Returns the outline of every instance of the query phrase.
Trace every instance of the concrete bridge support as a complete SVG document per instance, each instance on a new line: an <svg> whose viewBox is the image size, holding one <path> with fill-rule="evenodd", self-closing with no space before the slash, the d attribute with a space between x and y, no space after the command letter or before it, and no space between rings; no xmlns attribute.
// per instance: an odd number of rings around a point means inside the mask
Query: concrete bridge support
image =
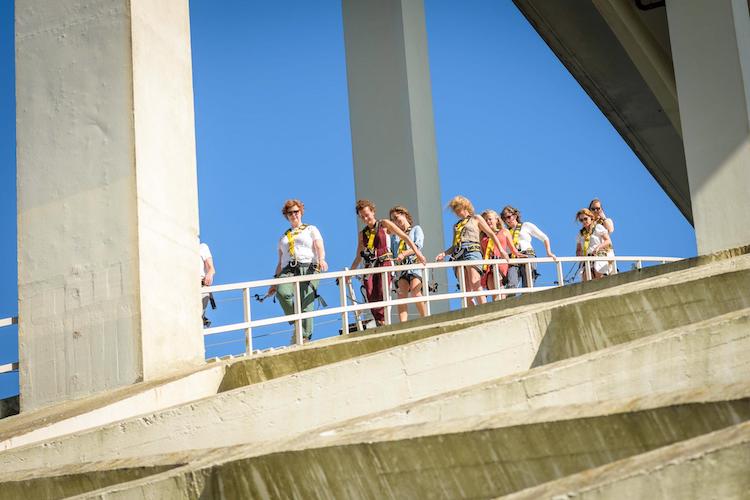
<svg viewBox="0 0 750 500"><path fill-rule="evenodd" d="M670 38L672 50L694 223L699 255L750 243L750 227L745 222L750 220L750 105L750 19L747 0L674 0L666 2Z"/></svg>
<svg viewBox="0 0 750 500"><path fill-rule="evenodd" d="M356 197L371 199L377 204L380 217L387 217L389 208L397 204L406 206L427 235L443 235L442 212L435 135L424 6L422 0L342 0ZM424 252L431 259L444 248L444 241L433 238L426 238ZM445 274L441 273L439 282L445 283Z"/></svg>
<svg viewBox="0 0 750 500"><path fill-rule="evenodd" d="M15 0L16 47L19 327L21 403L23 411L168 374L203 361L203 341L200 329L198 223L191 59L187 0L60 0Z"/></svg>

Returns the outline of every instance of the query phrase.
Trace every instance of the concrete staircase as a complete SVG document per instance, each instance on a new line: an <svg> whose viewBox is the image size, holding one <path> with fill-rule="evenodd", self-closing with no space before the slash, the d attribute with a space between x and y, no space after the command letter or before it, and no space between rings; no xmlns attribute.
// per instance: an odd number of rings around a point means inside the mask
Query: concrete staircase
<svg viewBox="0 0 750 500"><path fill-rule="evenodd" d="M630 273L380 329L376 332L323 341L293 349L219 363L175 378L0 420L0 498L430 498L559 497L568 493L592 498L625 496L699 498L721 491L721 498L741 498L749 489L750 446L750 254L743 248Z"/></svg>

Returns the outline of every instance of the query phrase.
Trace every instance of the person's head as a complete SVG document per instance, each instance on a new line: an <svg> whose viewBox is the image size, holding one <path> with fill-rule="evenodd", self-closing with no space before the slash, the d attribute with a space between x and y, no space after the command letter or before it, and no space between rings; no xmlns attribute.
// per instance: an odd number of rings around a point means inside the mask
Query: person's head
<svg viewBox="0 0 750 500"><path fill-rule="evenodd" d="M375 204L371 201L366 199L361 199L356 202L355 209L356 213L364 223L368 226L372 226L377 222L376 215L376 208Z"/></svg>
<svg viewBox="0 0 750 500"><path fill-rule="evenodd" d="M448 206L457 216L461 217L465 217L474 214L474 208L471 202L465 196L457 195L449 201Z"/></svg>
<svg viewBox="0 0 750 500"><path fill-rule="evenodd" d="M496 231L501 227L500 218L496 211L492 210L493 209L489 209L482 212L482 216L489 226L495 231Z"/></svg>
<svg viewBox="0 0 750 500"><path fill-rule="evenodd" d="M290 199L285 201L281 211L284 217L287 218L292 225L297 225L301 222L304 211L304 204L301 200L297 199Z"/></svg>
<svg viewBox="0 0 750 500"><path fill-rule="evenodd" d="M521 223L521 214L519 210L513 206L507 205L502 209L501 214L501 220L507 224L508 226L512 228Z"/></svg>
<svg viewBox="0 0 750 500"><path fill-rule="evenodd" d="M589 204L588 209L597 217L601 216L601 215L603 211L601 200L597 198L594 198Z"/></svg>
<svg viewBox="0 0 750 500"><path fill-rule="evenodd" d="M578 211L576 215L576 221L580 222L584 226L582 227L587 229L591 227L595 219L594 213L590 209L584 208Z"/></svg>
<svg viewBox="0 0 750 500"><path fill-rule="evenodd" d="M413 218L405 207L401 206L395 206L390 209L389 216L390 220L396 224L401 230L405 231L409 229L413 224Z"/></svg>

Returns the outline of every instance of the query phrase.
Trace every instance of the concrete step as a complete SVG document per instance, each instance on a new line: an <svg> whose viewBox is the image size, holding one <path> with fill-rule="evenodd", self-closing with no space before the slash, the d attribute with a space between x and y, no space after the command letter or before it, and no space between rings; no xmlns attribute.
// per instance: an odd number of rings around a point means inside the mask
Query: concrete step
<svg viewBox="0 0 750 500"><path fill-rule="evenodd" d="M591 403L702 388L713 385L728 385L750 380L750 308L738 311L622 344L469 387L433 396L395 408L332 425L328 430L339 432L352 432L403 425L454 419L504 410L530 410L552 406Z"/></svg>
<svg viewBox="0 0 750 500"><path fill-rule="evenodd" d="M584 500L620 498L679 499L684 500L714 498L726 500L747 499L750 494L750 421L730 427L602 466L502 497L505 500L527 500L573 498Z"/></svg>
<svg viewBox="0 0 750 500"><path fill-rule="evenodd" d="M547 303L513 307L487 313L477 312L472 321L482 320L479 324L388 349L233 390L187 404L35 445L29 445L0 453L0 468L10 471L55 466L84 461L103 460L281 439L342 421L527 370L529 367L584 354L750 306L750 299L745 292L750 284L750 258L744 256L728 260L599 291ZM410 329L419 333L447 328L445 324Z"/></svg>
<svg viewBox="0 0 750 500"><path fill-rule="evenodd" d="M750 419L750 383L731 387L711 387L704 391L693 391L622 401L549 408L525 412L500 413L453 420L369 431L353 435L310 435L285 444L285 448L270 452L262 447L250 446L196 453L187 465L95 491L85 491L88 485L81 484L82 498L318 498L384 499L392 498L489 498L516 492L746 422ZM35 478L8 487L30 492L45 482L45 478Z"/></svg>

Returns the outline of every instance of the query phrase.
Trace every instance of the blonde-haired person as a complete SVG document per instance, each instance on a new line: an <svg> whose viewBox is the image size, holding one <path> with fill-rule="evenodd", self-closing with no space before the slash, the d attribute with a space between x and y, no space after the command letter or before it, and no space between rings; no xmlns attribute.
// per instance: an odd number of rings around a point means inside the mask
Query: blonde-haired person
<svg viewBox="0 0 750 500"><path fill-rule="evenodd" d="M392 265L393 258L390 247L389 233L394 234L405 241L410 248L414 251L417 261L424 264L426 261L420 250L406 233L401 230L396 224L387 219L378 220L376 216L376 206L372 201L364 199L356 202L355 211L365 226L358 235L356 255L349 269L356 269L363 260L365 267L384 267ZM368 302L378 302L383 300L383 285L381 272L364 276L365 293ZM385 323L384 307L371 308L372 314L378 326Z"/></svg>
<svg viewBox="0 0 750 500"><path fill-rule="evenodd" d="M283 216L288 220L290 227L282 235L278 243L278 260L274 277L285 277L314 274L320 271L325 272L329 268L325 258L325 251L323 239L317 227L313 225L302 224L302 219L304 212L304 203L298 199L286 200L281 210ZM285 314L289 315L294 313L295 284L291 283L271 286L268 291L268 296L276 293L280 304ZM314 302L317 296L318 280L300 282L301 306L301 312L308 312L314 310ZM313 318L302 320L302 329L303 339L308 342L311 338L313 331Z"/></svg>
<svg viewBox="0 0 750 500"><path fill-rule="evenodd" d="M532 243L532 238L536 238L543 242L547 256L556 259L556 255L552 253L550 241L547 235L543 232L534 224L530 222L522 222L520 210L512 206L506 205L501 212L501 219L507 226L511 235L513 246L521 253L528 257L534 257L536 256ZM508 288L528 287L527 276L525 269L526 265L520 265L516 264L509 267L508 274ZM537 275L535 264L531 264L532 270L532 279L535 280Z"/></svg>
<svg viewBox="0 0 750 500"><path fill-rule="evenodd" d="M611 236L615 229L613 220L606 216L600 199L594 198L589 204L589 209L594 215L596 223L601 225L608 231L611 241ZM612 260L609 263L609 275L618 273L616 261ZM614 257L615 253L613 248L613 244L610 240L611 245L607 252L607 257Z"/></svg>
<svg viewBox="0 0 750 500"><path fill-rule="evenodd" d="M452 244L449 248L437 255L436 260L443 261L449 255L452 261L465 260L482 260L483 256L481 250L481 234L484 233L494 244L503 259L507 259L508 255L503 249L503 245L493 230L481 216L475 214L473 204L463 196L459 195L451 199L448 206L459 219L454 226L454 232ZM481 290L481 282L482 266L467 266L463 268L466 287L466 291L476 291ZM486 297L478 296L468 301L469 305L486 303Z"/></svg>
<svg viewBox="0 0 750 500"><path fill-rule="evenodd" d="M585 208L578 211L576 215L576 220L582 224L582 226L577 237L576 252L576 256L607 256L607 250L611 247L611 242L608 231L603 225L596 223L595 213ZM591 275L593 279L598 279L606 275L609 269L609 263L605 260L588 262L581 266L582 279L585 281L589 280L587 274L584 270L588 267L591 271Z"/></svg>
<svg viewBox="0 0 750 500"><path fill-rule="evenodd" d="M395 206L389 210L389 218L394 223L409 237L421 251L424 244L424 234L422 229L419 225L415 225L412 217L407 208L400 206ZM411 294L412 298L422 296L423 277L420 269L397 272L394 278L397 289L398 298L406 298ZM391 250L396 265L417 263L413 249L408 248L405 240L394 237L391 241ZM408 304L397 305L400 322L408 321ZM427 311L425 302L417 302L415 305L420 316L426 316Z"/></svg>
<svg viewBox="0 0 750 500"><path fill-rule="evenodd" d="M502 250L508 255L512 254L516 258L521 258L526 257L513 246L511 234L503 225L498 213L493 210L489 209L482 212L482 216L489 226L495 233L502 244ZM483 236L481 242L483 260L493 259L497 259L502 256L499 250L488 236ZM491 266L485 265L483 269L483 274L481 280L481 286L487 290L495 289L494 275ZM508 264L498 264L499 271L503 282L507 281L508 268ZM505 298L501 294L496 298Z"/></svg>

